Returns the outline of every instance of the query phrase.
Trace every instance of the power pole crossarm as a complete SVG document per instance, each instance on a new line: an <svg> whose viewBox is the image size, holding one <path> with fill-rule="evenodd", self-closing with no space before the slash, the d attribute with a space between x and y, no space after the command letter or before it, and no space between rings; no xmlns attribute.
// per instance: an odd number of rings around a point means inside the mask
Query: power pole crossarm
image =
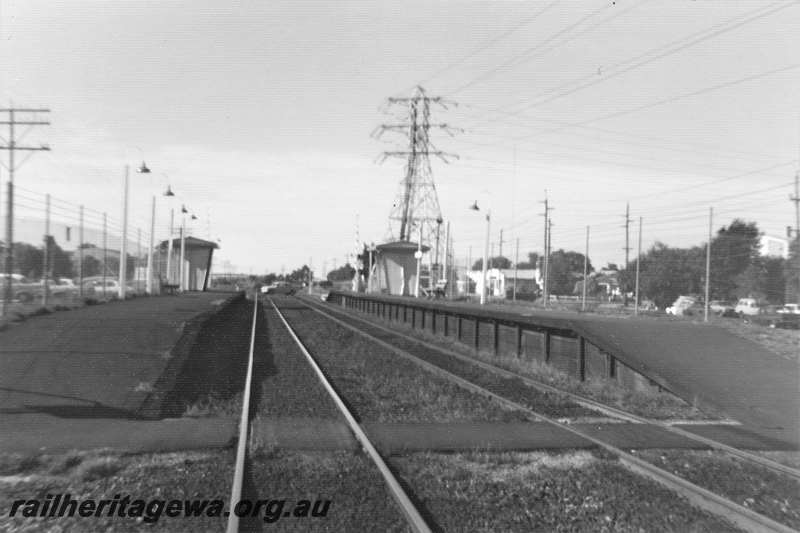
<svg viewBox="0 0 800 533"><path fill-rule="evenodd" d="M14 208L14 178L16 170L24 163L27 158L17 165L15 158L15 152L20 150L29 152L42 151L49 151L50 147L43 145L38 147L28 146L20 146L16 144L15 126L20 125L34 126L41 125L49 125L48 121L32 120L17 121L14 113L48 113L50 109L16 108L12 105L8 108L0 108L0 113L9 113L9 120L0 122L0 124L9 126L9 139L6 145L0 147L0 149L9 150L9 162L8 166L9 174L7 199L5 249L4 268L6 276L3 294L3 304L1 316L6 314L13 295L12 284L12 276L14 265L13 226L14 218L13 214Z"/></svg>

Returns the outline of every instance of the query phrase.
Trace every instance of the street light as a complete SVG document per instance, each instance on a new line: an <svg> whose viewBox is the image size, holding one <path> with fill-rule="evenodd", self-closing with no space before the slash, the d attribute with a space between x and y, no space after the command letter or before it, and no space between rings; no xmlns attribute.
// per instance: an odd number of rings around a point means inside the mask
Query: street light
<svg viewBox="0 0 800 533"><path fill-rule="evenodd" d="M186 214L191 212L183 204L181 209L182 219L182 223L180 249L180 260L179 271L180 279L179 283L181 292L186 291L185 282L185 268L184 264L185 256L185 244L186 222ZM191 220L196 220L197 218L192 211Z"/></svg>
<svg viewBox="0 0 800 533"><path fill-rule="evenodd" d="M146 292L151 295L153 291L153 259L156 209L156 195L152 195L151 225L150 238L150 245L148 255L146 287ZM170 197L175 196L171 189L169 182L163 196ZM168 182L169 179L167 175L163 173L159 175L166 177Z"/></svg>
<svg viewBox="0 0 800 533"><path fill-rule="evenodd" d="M484 255L482 267L482 288L480 300L480 304L484 305L486 301L487 279L487 272L488 256L490 233L490 226L491 208L488 208L486 217L487 225L485 244ZM477 201L469 208L476 211L480 211ZM486 191L481 191L487 194L490 194Z"/></svg>
<svg viewBox="0 0 800 533"><path fill-rule="evenodd" d="M128 218L128 204L129 182L129 165L125 164L124 194L122 240L121 242L120 261L119 288L118 295L119 299L125 299L125 293L127 278L127 255L126 245ZM137 168L137 173L151 173L150 169L147 167L143 159L141 166Z"/></svg>

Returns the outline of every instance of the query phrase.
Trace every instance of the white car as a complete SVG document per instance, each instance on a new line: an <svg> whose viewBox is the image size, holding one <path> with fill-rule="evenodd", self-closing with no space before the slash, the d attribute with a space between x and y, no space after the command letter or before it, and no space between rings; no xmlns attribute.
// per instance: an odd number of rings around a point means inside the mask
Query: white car
<svg viewBox="0 0 800 533"><path fill-rule="evenodd" d="M735 312L741 317L747 315L753 316L758 315L763 313L762 308L755 299L751 298L742 298L739 299L735 308Z"/></svg>
<svg viewBox="0 0 800 533"><path fill-rule="evenodd" d="M781 314L800 314L800 304L785 304L783 308L776 311Z"/></svg>
<svg viewBox="0 0 800 533"><path fill-rule="evenodd" d="M696 298L688 296L680 296L671 306L666 309L666 313L673 315L678 316L692 313L686 313L686 311L699 304Z"/></svg>

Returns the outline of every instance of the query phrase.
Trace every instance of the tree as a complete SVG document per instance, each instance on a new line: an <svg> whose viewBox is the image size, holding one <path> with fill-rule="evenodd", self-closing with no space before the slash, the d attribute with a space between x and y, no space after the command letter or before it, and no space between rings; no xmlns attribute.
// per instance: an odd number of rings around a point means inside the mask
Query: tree
<svg viewBox="0 0 800 533"><path fill-rule="evenodd" d="M355 268L348 263L345 264L345 265L329 272L327 276L328 281L334 282L339 281L345 281L352 280L355 274Z"/></svg>
<svg viewBox="0 0 800 533"><path fill-rule="evenodd" d="M786 291L786 278L784 274L784 259L777 257L757 257L751 263L736 279L736 290L739 297L749 297L781 304L785 303Z"/></svg>
<svg viewBox="0 0 800 533"><path fill-rule="evenodd" d="M308 281L308 277L310 269L307 265L303 265L302 267L293 271L285 277L286 281L298 283L304 283Z"/></svg>
<svg viewBox="0 0 800 533"><path fill-rule="evenodd" d="M517 264L517 269L534 269L539 268L539 263L541 259L538 252L528 252L528 262L521 262Z"/></svg>
<svg viewBox="0 0 800 533"><path fill-rule="evenodd" d="M69 278L73 268L73 263L69 254L60 248L52 236L48 236L47 239L49 246L49 255L50 273L55 278Z"/></svg>
<svg viewBox="0 0 800 533"><path fill-rule="evenodd" d="M489 259L489 266L494 269L511 269L511 261L503 256L497 256ZM480 259L474 263L472 270L482 270L483 266L483 259Z"/></svg>
<svg viewBox="0 0 800 533"><path fill-rule="evenodd" d="M603 290L602 286L598 285L597 281L596 276L587 277L586 284L586 292L587 296L595 296ZM580 279L575 285L574 289L573 294L578 295L583 295L583 290L584 280Z"/></svg>
<svg viewBox="0 0 800 533"><path fill-rule="evenodd" d="M548 265L548 293L556 295L565 295L573 293L576 282L583 277L584 263L584 255L577 252L566 251L560 249L555 252L551 253ZM587 266L587 272L592 272L593 268L590 262Z"/></svg>
<svg viewBox="0 0 800 533"><path fill-rule="evenodd" d="M734 300L741 296L737 282L739 278L759 255L759 232L756 223L746 223L739 219L735 219L728 227L722 227L717 233L711 244L711 270L710 291L715 299Z"/></svg>
<svg viewBox="0 0 800 533"><path fill-rule="evenodd" d="M261 277L259 281L262 285L271 285L277 280L278 276L274 273L270 273Z"/></svg>
<svg viewBox="0 0 800 533"><path fill-rule="evenodd" d="M14 243L14 270L26 277L34 280L42 278L43 268L43 250L26 243Z"/></svg>
<svg viewBox="0 0 800 533"><path fill-rule="evenodd" d="M787 284L786 291L786 302L800 303L800 253L800 239L796 238L790 244L789 248L790 254L788 260L784 262L783 269L783 273Z"/></svg>
<svg viewBox="0 0 800 533"><path fill-rule="evenodd" d="M102 264L99 260L92 256L87 256L83 258L82 267L82 275L85 277L98 276L102 275Z"/></svg>
<svg viewBox="0 0 800 533"><path fill-rule="evenodd" d="M671 248L660 242L656 242L652 248L642 256L640 266L640 292L648 298L654 300L657 306L662 307L670 305L678 296L683 295L702 294L703 290L703 279L705 275L705 247L694 247L689 249Z"/></svg>

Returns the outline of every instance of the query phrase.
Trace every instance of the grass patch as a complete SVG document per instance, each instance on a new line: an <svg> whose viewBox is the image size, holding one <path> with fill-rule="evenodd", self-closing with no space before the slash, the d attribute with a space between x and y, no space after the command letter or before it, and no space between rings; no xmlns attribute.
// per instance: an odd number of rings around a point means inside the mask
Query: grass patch
<svg viewBox="0 0 800 533"><path fill-rule="evenodd" d="M716 324L744 339L752 341L777 354L789 360L796 361L800 358L800 330L796 330L776 328L769 328L755 324L744 322L740 320L730 320L720 319Z"/></svg>
<svg viewBox="0 0 800 533"><path fill-rule="evenodd" d="M83 481L92 481L112 477L126 467L126 463L117 457L99 457L86 460L77 461L78 458L73 458L74 467L68 467L75 469L74 475Z"/></svg>
<svg viewBox="0 0 800 533"><path fill-rule="evenodd" d="M636 455L657 466L673 473L689 481L727 498L754 511L793 528L800 528L800 483L792 479L757 465L740 460L719 451L657 450L636 451Z"/></svg>
<svg viewBox="0 0 800 533"><path fill-rule="evenodd" d="M48 518L9 517L9 511L14 500L36 498L43 502L47 494L69 494L71 498L80 501L110 499L116 494L144 500L226 499L232 477L235 452L227 450L214 453L120 454L105 450L97 450L51 455L36 455L36 466L27 469L23 475L0 477L0 513L4 517L2 530L28 532L79 531L88 533L114 531L131 532L140 531L143 526L142 518L109 516L105 513L101 516ZM201 531L223 531L227 520L223 517L169 518L162 514L154 527L159 530L188 532ZM19 470L21 457L0 456L0 465L14 465Z"/></svg>
<svg viewBox="0 0 800 533"><path fill-rule="evenodd" d="M796 451L753 451L749 451L762 457L773 461L796 469L800 469L800 452Z"/></svg>
<svg viewBox="0 0 800 533"><path fill-rule="evenodd" d="M432 374L386 349L339 325L327 320L315 320L312 326L310 318L319 316L309 309L284 309L283 313L356 417L363 421L390 422L394 421L425 422L440 422L461 420L484 421L517 421L528 420L528 416L521 412L508 410L488 399L465 390L449 380Z"/></svg>
<svg viewBox="0 0 800 533"><path fill-rule="evenodd" d="M191 405L187 406L183 416L193 418L204 418L238 416L240 415L242 410L243 391L234 396L226 398L219 395L213 395L205 397Z"/></svg>

